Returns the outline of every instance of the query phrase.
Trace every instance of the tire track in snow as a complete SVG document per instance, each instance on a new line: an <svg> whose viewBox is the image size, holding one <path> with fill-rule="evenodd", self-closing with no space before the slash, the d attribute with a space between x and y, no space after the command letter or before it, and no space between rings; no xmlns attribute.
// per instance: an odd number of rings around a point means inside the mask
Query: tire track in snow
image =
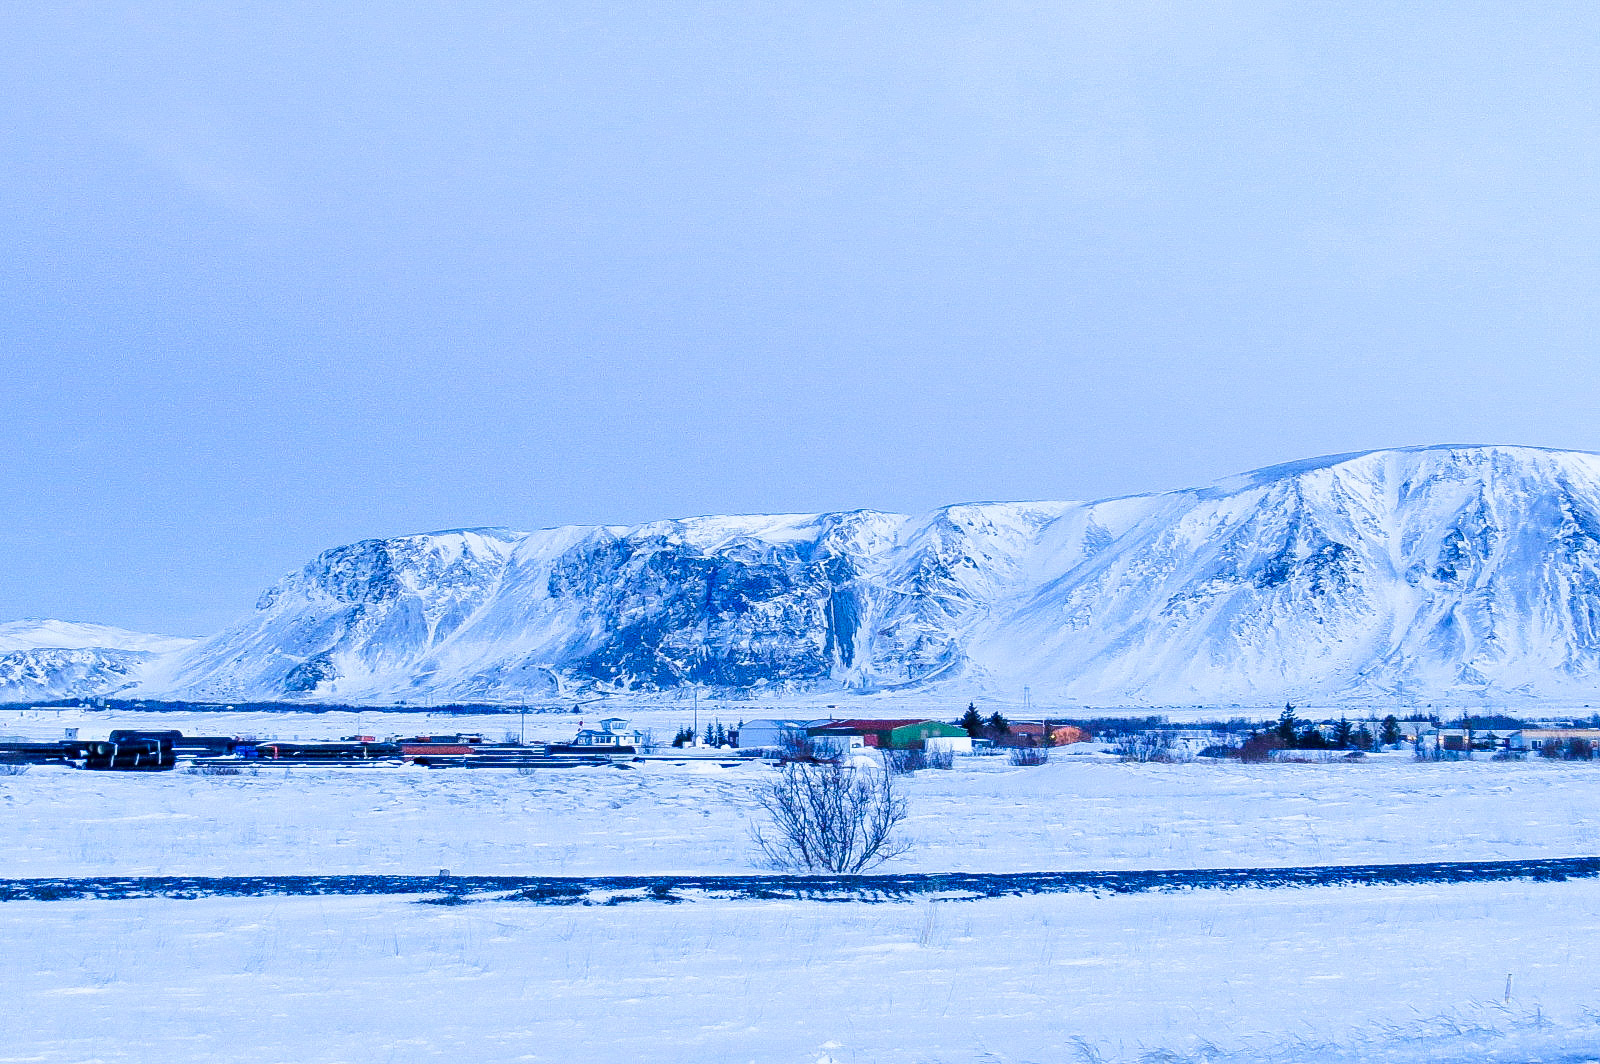
<svg viewBox="0 0 1600 1064"><path fill-rule="evenodd" d="M502 876L327 875L78 877L0 879L0 902L55 900L305 896L410 895L432 904L457 904L473 901L519 901L557 905L685 902L701 898L732 900L798 899L824 901L889 902L931 897L955 900L1075 892L1118 894L1205 889L1277 889L1294 887L1435 884L1520 880L1552 882L1580 878L1600 878L1600 856L1558 859L1253 868L1002 873L923 873L842 875Z"/></svg>

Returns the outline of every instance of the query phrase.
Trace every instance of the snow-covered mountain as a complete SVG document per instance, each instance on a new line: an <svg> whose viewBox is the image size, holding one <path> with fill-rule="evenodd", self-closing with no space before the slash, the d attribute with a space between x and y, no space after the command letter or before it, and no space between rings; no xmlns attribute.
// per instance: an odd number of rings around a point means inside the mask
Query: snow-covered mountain
<svg viewBox="0 0 1600 1064"><path fill-rule="evenodd" d="M0 701L41 701L109 693L132 685L153 662L191 646L196 640L137 633L102 625L54 620L28 620L0 623Z"/></svg>
<svg viewBox="0 0 1600 1064"><path fill-rule="evenodd" d="M1018 692L1027 683L1039 698L1090 705L1268 703L1284 699L1574 699L1600 698L1600 455L1528 448L1455 446L1383 451L1319 459L1257 471L1206 488L1096 502L970 504L913 517L865 510L821 515L706 517L626 527L569 527L528 533L482 528L366 541L329 550L264 593L250 618L161 660L139 691L199 698L514 699L581 690L659 690L690 683L765 691L862 690L956 684L964 691Z"/></svg>

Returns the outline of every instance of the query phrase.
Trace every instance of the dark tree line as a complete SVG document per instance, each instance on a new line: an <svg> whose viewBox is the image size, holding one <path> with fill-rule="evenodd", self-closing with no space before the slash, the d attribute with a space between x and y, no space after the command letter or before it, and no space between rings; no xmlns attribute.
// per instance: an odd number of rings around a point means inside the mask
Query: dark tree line
<svg viewBox="0 0 1600 1064"><path fill-rule="evenodd" d="M986 739L998 741L1010 734L1010 723L998 710L985 719L978 711L974 704L969 703L966 712L957 722L972 739Z"/></svg>
<svg viewBox="0 0 1600 1064"><path fill-rule="evenodd" d="M1353 725L1343 716L1334 724L1331 735L1325 733L1322 727L1314 722L1304 722L1298 716L1292 703L1285 705L1271 734L1277 740L1277 749L1329 749L1370 751L1379 746L1394 746L1402 740L1402 732L1397 718L1392 713L1384 718L1376 735L1365 724Z"/></svg>

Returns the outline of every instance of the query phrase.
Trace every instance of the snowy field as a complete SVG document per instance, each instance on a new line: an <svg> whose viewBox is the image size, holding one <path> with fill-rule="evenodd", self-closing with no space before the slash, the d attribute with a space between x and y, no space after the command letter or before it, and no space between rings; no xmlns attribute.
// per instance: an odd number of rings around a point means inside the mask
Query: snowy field
<svg viewBox="0 0 1600 1064"><path fill-rule="evenodd" d="M752 902L553 908L507 902L443 908L378 898L17 903L0 906L0 1061L562 1062L1041 1062L1578 1061L1600 1057L1600 967L1591 962L1600 927L1600 882L1314 889L1098 897L1087 895L895 904Z"/></svg>
<svg viewBox="0 0 1600 1064"><path fill-rule="evenodd" d="M525 776L511 770L270 768L239 776L95 773L45 766L0 779L0 876L13 877L93 875L362 873L490 875L741 873L758 869L749 841L753 789L774 770L758 764L650 764L539 770ZM905 780L912 852L884 867L889 871L1024 871L1334 864L1600 855L1600 765L1531 762L1418 763L1401 754L1354 764L1241 764L1135 765L1064 756L1041 768L1013 768L1001 758L958 758L952 771L923 771Z"/></svg>
<svg viewBox="0 0 1600 1064"><path fill-rule="evenodd" d="M502 901L443 908L400 898L307 898L0 904L0 1061L780 1061L785 1062L1576 1061L1600 1057L1600 881L1188 892L1131 896L1055 895L975 901L837 902L722 900L557 908ZM92 773L40 766L0 780L0 876L323 873L604 874L752 872L751 791L772 770L759 765L653 764L565 770L271 769L240 776ZM887 871L1181 868L1552 857L1600 854L1600 765L1533 762L1424 763L1395 754L1330 765L1131 765L1067 756L1035 769L977 757L906 779L913 849ZM227 733L253 730L249 721L103 720L83 731L129 725ZM318 737L354 732L353 722L307 719L262 731ZM58 735L62 722L49 714L0 722L7 734Z"/></svg>

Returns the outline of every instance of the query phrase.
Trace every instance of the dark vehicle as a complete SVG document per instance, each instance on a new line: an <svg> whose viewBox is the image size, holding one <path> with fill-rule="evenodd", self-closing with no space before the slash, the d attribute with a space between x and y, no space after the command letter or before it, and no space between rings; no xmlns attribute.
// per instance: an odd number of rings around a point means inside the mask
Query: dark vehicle
<svg viewBox="0 0 1600 1064"><path fill-rule="evenodd" d="M355 762L379 760L392 760L400 755L400 747L390 743L343 742L333 743L289 743L272 741L255 743L247 747L241 746L240 751L244 756L262 760L322 763Z"/></svg>
<svg viewBox="0 0 1600 1064"><path fill-rule="evenodd" d="M403 757L409 758L451 756L460 757L475 753L475 748L485 745L482 736L474 734L416 736L397 740Z"/></svg>
<svg viewBox="0 0 1600 1064"><path fill-rule="evenodd" d="M544 767L563 768L608 763L611 758L590 751L588 756L550 756L545 745L516 743L484 744L457 747L453 752L449 750L411 754L414 764L432 769L445 768L525 768Z"/></svg>
<svg viewBox="0 0 1600 1064"><path fill-rule="evenodd" d="M576 756L604 759L613 755L622 756L633 756L639 752L634 745L613 744L553 743L546 746L546 751L549 755Z"/></svg>
<svg viewBox="0 0 1600 1064"><path fill-rule="evenodd" d="M111 731L109 742L122 743L134 740L155 740L170 746L176 756L207 757L227 756L235 753L239 741L230 737L184 736L182 732L174 730L164 731L129 730L120 729Z"/></svg>
<svg viewBox="0 0 1600 1064"><path fill-rule="evenodd" d="M0 744L0 764L23 765L70 764L76 757L79 744L72 742L15 742Z"/></svg>
<svg viewBox="0 0 1600 1064"><path fill-rule="evenodd" d="M92 770L139 771L158 771L174 768L176 757L170 734L153 732L150 738L127 732L113 732L113 740L103 741L68 740L57 742L0 744L0 763L21 764L68 764Z"/></svg>
<svg viewBox="0 0 1600 1064"><path fill-rule="evenodd" d="M183 739L182 731L172 730L159 731L153 730L141 730L117 729L110 732L109 741L113 743L122 743L134 740L146 739L160 742L170 745L175 745Z"/></svg>
<svg viewBox="0 0 1600 1064"><path fill-rule="evenodd" d="M612 758L603 756L598 757L525 755L521 756L506 756L491 754L474 754L467 756L428 755L414 757L414 764L432 769L457 768L572 768L590 765L607 765L616 763Z"/></svg>
<svg viewBox="0 0 1600 1064"><path fill-rule="evenodd" d="M175 768L176 758L170 739L154 738L124 738L120 741L88 742L66 744L78 747L82 755L81 767L90 770L128 771L163 771Z"/></svg>

